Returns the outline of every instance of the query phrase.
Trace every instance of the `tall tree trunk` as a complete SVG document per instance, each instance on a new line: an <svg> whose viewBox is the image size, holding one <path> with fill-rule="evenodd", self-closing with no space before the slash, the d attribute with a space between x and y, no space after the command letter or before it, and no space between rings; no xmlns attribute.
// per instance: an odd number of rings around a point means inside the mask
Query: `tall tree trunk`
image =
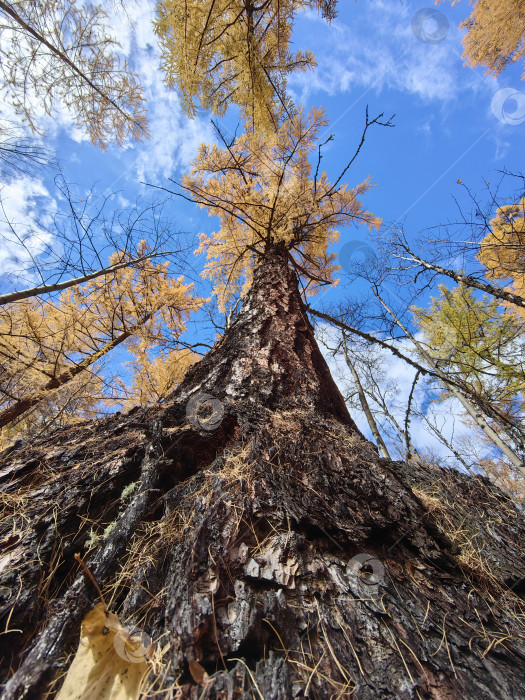
<svg viewBox="0 0 525 700"><path fill-rule="evenodd" d="M346 363L353 377L361 406L379 450L380 455L385 458L390 459L389 453L378 426L367 400L365 392L361 383L359 375L349 356L346 336L343 336L342 346Z"/></svg>
<svg viewBox="0 0 525 700"><path fill-rule="evenodd" d="M520 552L525 533L522 515L487 480L379 458L373 446L358 433L318 347L285 252L277 250L255 271L254 282L238 317L209 354L190 370L178 390L156 408L62 429L34 444L17 445L0 456L4 504L13 514L2 522L5 553L0 565L0 611L4 616L0 638L5 698L42 698L50 680L63 673L68 653L76 649L81 618L96 599L96 593L79 573L72 555L85 548L90 526L107 536L84 557L114 611L145 631L164 649L164 671L152 677L161 698L258 698L284 700L296 697L382 699L521 698L525 681L525 648L518 614L525 568ZM194 672L197 660L210 677Z"/></svg>
<svg viewBox="0 0 525 700"><path fill-rule="evenodd" d="M415 390L420 374L419 370L414 377L411 387L406 407L403 433L406 447L405 460L408 461L411 459L413 451L415 452L412 444L410 432L410 427L412 408L412 404Z"/></svg>

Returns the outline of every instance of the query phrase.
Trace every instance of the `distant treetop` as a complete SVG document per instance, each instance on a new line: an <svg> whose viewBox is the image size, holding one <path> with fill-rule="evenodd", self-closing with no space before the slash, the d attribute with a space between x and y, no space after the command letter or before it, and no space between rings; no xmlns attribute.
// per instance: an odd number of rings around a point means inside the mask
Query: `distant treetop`
<svg viewBox="0 0 525 700"><path fill-rule="evenodd" d="M289 118L294 110L292 101L286 93L286 79L289 74L298 70L302 71L315 67L315 57L310 51L293 53L289 48L294 17L299 11L312 7L318 9L328 21L335 17L336 0L219 0L159 0L157 6L156 32L161 42L163 66L168 86L179 88L184 112L193 118L198 104L218 115L223 115L230 103L238 105L246 122L246 129L275 132L283 118Z"/></svg>

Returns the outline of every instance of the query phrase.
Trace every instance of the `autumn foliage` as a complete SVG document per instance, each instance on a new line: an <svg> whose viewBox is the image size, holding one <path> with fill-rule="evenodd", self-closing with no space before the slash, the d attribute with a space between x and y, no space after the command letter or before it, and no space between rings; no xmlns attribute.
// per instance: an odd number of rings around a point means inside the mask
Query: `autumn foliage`
<svg viewBox="0 0 525 700"><path fill-rule="evenodd" d="M519 203L506 205L499 207L496 215L491 222L491 230L480 243L480 249L477 257L488 270L487 277L502 282L510 282L510 290L525 298L525 197ZM518 314L524 315L524 310L514 305L508 305Z"/></svg>
<svg viewBox="0 0 525 700"><path fill-rule="evenodd" d="M205 252L208 259L205 274L211 279L222 310L237 292L246 290L250 283L253 267L266 251L280 243L290 252L290 259L307 291L312 294L320 286L333 282L336 256L328 252L328 247L339 239L338 227L355 223L377 228L381 221L363 207L359 197L371 188L369 179L352 188L338 181L331 183L325 172L314 171L309 159L319 143L322 130L329 124L322 109L313 108L308 114L300 110L295 119L286 121L273 136L247 132L232 143L225 143L224 147L202 145L189 173L182 180L182 187L190 198L220 220L220 228L211 235L202 235L198 252Z"/></svg>
<svg viewBox="0 0 525 700"><path fill-rule="evenodd" d="M157 7L158 17L155 28L163 50L163 67L168 85L180 91L183 109L188 116L195 116L197 104L221 116L231 103L238 105L246 122L246 128L273 131L279 126L281 119L292 116L294 109L292 101L286 93L286 79L289 74L298 70L302 71L315 67L315 58L310 51L294 53L289 49L294 17L299 11L309 7L317 7L329 20L335 16L335 2L312 0L264 0L258 3L248 0L159 0Z"/></svg>
<svg viewBox="0 0 525 700"><path fill-rule="evenodd" d="M449 289L440 284L438 297L434 297L426 310L413 307L416 322L424 336L426 348L447 372L451 379L458 381L472 394L508 415L519 417L525 396L525 379L522 366L522 359L525 349L525 326L510 310L502 308L499 300L484 295L480 298L475 297L472 289L464 285ZM451 392L444 391L442 397L447 398Z"/></svg>
<svg viewBox="0 0 525 700"><path fill-rule="evenodd" d="M55 426L91 416L98 401L107 399L96 370L101 360L120 344L126 343L133 354L144 357L143 345L153 348L160 346L168 339L172 344L184 330L190 312L198 308L200 302L192 296L192 285L185 285L182 278L171 278L167 264L154 264L146 260L132 267L123 268L112 274L66 290L55 301L38 297L3 306L0 313L0 427L25 414L29 408L38 407L40 419L28 422L26 428L34 429L52 406ZM134 386L141 387L144 369L135 366ZM110 258L110 264L115 264L123 257L117 252ZM133 388L123 397L128 403L136 393ZM157 378L155 393L162 391L162 382ZM67 410L69 401L77 409L72 413ZM185 360L180 370L189 364Z"/></svg>
<svg viewBox="0 0 525 700"><path fill-rule="evenodd" d="M469 0L473 6L471 14L462 22L461 27L467 30L463 39L464 55L469 65L474 67L485 66L488 72L498 76L509 64L525 58L525 12L521 0ZM459 0L452 0L454 5ZM525 71L521 78L525 79Z"/></svg>

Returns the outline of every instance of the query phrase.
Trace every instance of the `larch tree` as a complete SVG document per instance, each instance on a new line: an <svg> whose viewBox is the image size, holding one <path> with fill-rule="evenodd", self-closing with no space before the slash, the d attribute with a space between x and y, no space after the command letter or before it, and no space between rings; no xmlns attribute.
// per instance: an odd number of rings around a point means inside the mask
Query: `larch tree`
<svg viewBox="0 0 525 700"><path fill-rule="evenodd" d="M60 176L56 176L53 194L60 203L56 211L43 216L37 209L20 220L10 206L10 200L13 195L9 185L0 189L0 212L1 244L5 246L2 278L0 282L0 306L39 296L52 295L101 277L107 278L124 268L143 265L148 261L167 260L174 263L178 270L185 246L171 219L165 215L165 201L157 200L146 202L139 197L133 205L114 207L115 193L98 194L94 188L80 193ZM107 261L113 255L111 266Z"/></svg>
<svg viewBox="0 0 525 700"><path fill-rule="evenodd" d="M447 278L455 282L486 293L508 304L518 312L525 310L525 296L519 293L521 288L506 287L502 284L494 284L489 279L499 282L504 275L501 264L497 259L497 251L507 250L502 256L508 256L507 267L507 275L510 271L510 265L513 260L513 274L519 277L519 270L521 251L519 243L519 234L511 234L508 243L501 243L501 232L490 232L480 241L473 243L476 249L481 248L477 256L481 262L486 261L481 273L471 274L461 269L454 269L452 261L446 267L443 261L444 254L441 247L423 243L425 253L413 249L402 229L390 230L381 242L382 253L387 252L385 259L390 258L389 267L390 274L414 280L422 277L426 285L440 278ZM516 228L519 232L519 222ZM482 249L486 247L487 253Z"/></svg>
<svg viewBox="0 0 525 700"><path fill-rule="evenodd" d="M132 377L129 383L121 381L117 387L117 394L113 400L118 400L124 410L129 410L138 405L146 407L165 399L181 382L188 368L200 359L199 355L189 348L181 348L173 349L160 346L152 346L151 339L138 337L129 340L128 350L134 358L128 362L132 370Z"/></svg>
<svg viewBox="0 0 525 700"><path fill-rule="evenodd" d="M469 287L459 286L451 290L440 285L440 296L432 299L427 309L413 307L416 323L423 336L418 342L444 372L445 376L455 384L465 396L487 416L491 429L525 463L525 437L522 420L525 384L524 351L524 325L510 310L502 309L497 300L486 296L476 299ZM439 400L453 396L454 385L442 383L438 396Z"/></svg>
<svg viewBox="0 0 525 700"><path fill-rule="evenodd" d="M459 288L433 301L428 309L413 309L420 331L419 338L386 338L360 330L350 323L364 325L365 317L355 318L356 311L363 315L362 304L351 305L343 304L327 313L308 308L313 317L323 319L323 325L318 325L317 337L342 367L347 366L351 373L338 368L338 378L345 388L345 400L351 409L362 410L375 443L384 457L384 436L392 453L408 461L412 456L425 461L497 477L496 482L521 503L523 499L519 486L522 475L514 466L523 466L518 454L523 452L523 429L520 421L523 381L522 356L523 330L512 313L503 314L495 300L475 301L468 289ZM515 464L503 459L492 440L467 411L455 421L453 404L442 404L460 391L475 414L481 409L499 441L512 444L517 458ZM437 454L420 442L417 450L411 439L411 426L415 422L446 449L446 454ZM473 436L463 434L457 439L455 427L460 422L466 424ZM390 359L394 357L406 364L400 375L400 363L391 371ZM368 310L374 320L370 305Z"/></svg>
<svg viewBox="0 0 525 700"><path fill-rule="evenodd" d="M49 433L56 428L100 417L102 402L108 398L108 388L105 384L103 360L93 364L83 372L75 376L56 390L47 392L45 398L5 426L0 430L0 449L2 450L16 442L30 436L34 439ZM4 408L18 396L20 391L20 373L13 373L12 365L3 362L0 377L0 408ZM33 393L33 388L29 382L24 382L25 393Z"/></svg>
<svg viewBox="0 0 525 700"><path fill-rule="evenodd" d="M263 0L257 3L250 0L159 0L157 7L158 17L155 28L163 50L162 58L167 84L180 90L183 108L188 116L194 116L198 104L218 115L222 115L231 103L239 105L248 129L271 132L278 128L283 113L289 117L295 109L286 91L286 78L293 71L311 69L316 65L312 52L291 52L290 45L293 18L298 11L311 7L319 8L327 19L335 18L335 2L331 0Z"/></svg>
<svg viewBox="0 0 525 700"><path fill-rule="evenodd" d="M128 663L107 684L127 698L140 697L139 680L164 697L328 697L450 697L519 698L524 680L514 661L522 647L518 621L520 580L523 576L519 538L525 532L521 515L507 498L484 481L430 467L382 459L357 430L315 340L298 285L298 272L318 283L323 246L310 253L315 265L296 272L295 254L307 245L313 222L297 200L303 198L311 207L316 181L305 172L290 193L282 187L283 209L260 198L258 180L247 185L244 199L256 209L285 213L294 203L288 225L262 244L233 236L226 214L222 234L225 275L248 244L259 251L240 313L212 350L189 370L174 392L150 408L55 432L51 437L4 452L9 559L2 573L2 609L9 623L0 641L7 668L18 667L3 689L5 698L39 697L64 666L67 653L75 650L82 620L99 596L90 579L76 568L77 552L104 595L100 620L83 619L83 644L102 645L105 624L110 635L100 662L110 671L123 655ZM64 684L86 699L104 676L96 659L79 656ZM139 668L119 646L124 631L115 631L114 611L124 623L143 629L132 649L148 634L157 644L139 646ZM228 181L210 186L208 175L198 187L212 198L207 205L228 201ZM346 216L349 198L355 217L356 195L349 190L335 194L339 216ZM299 130L288 132L299 139L316 113ZM299 211L305 229L293 229ZM26 557L38 543L39 559ZM188 189L200 175L195 172L185 184ZM134 669L135 682L121 685ZM328 191L338 189L320 177ZM219 245L219 230L210 243Z"/></svg>
<svg viewBox="0 0 525 700"><path fill-rule="evenodd" d="M423 343L432 356L445 367L450 378L469 388L470 393L498 408L505 415L515 418L521 414L525 384L525 326L511 311L503 309L497 300L486 296L476 299L469 287L461 286L449 289L440 284L439 297L433 298L427 309L413 307L418 327L423 333Z"/></svg>
<svg viewBox="0 0 525 700"><path fill-rule="evenodd" d="M314 109L308 117L297 114L263 142L248 138L200 153L182 193L220 215L220 230L202 241L217 294L223 301L245 284L240 312L209 353L190 367L176 390L150 408L62 429L45 439L12 447L1 455L4 518L1 531L7 551L0 570L0 614L6 616L0 643L5 679L3 698L39 698L63 685L62 697L136 698L154 694L164 698L256 698L283 700L296 697L423 698L520 698L525 680L523 635L519 617L524 567L519 553L525 530L522 516L502 493L460 473L382 459L357 430L316 342L298 282L309 291L330 281L334 268L327 247L338 226L355 221L377 222L359 203L368 183L349 189L307 165L323 116ZM238 49L250 52L252 35Z"/></svg>
<svg viewBox="0 0 525 700"><path fill-rule="evenodd" d="M488 270L487 277L505 283L511 283L507 290L525 298L525 197L516 204L504 205L498 208L495 216L491 221L491 230L480 243L480 249L477 257ZM511 305L515 312L525 318L525 309L516 307Z"/></svg>
<svg viewBox="0 0 525 700"><path fill-rule="evenodd" d="M183 278L174 279L169 276L167 270L168 263L154 265L146 259L133 267L119 268L105 278L99 277L63 292L57 301L45 300L38 297L3 306L0 311L0 356L3 380L0 386L0 430L18 420L28 411L39 406L48 413L50 404L56 404L55 392L74 380L77 391L79 382L85 383L85 374L118 346L131 341L147 343L150 348L156 343L161 345L166 333L172 342L183 332L190 313L198 307L199 301L191 296L192 286L183 284ZM116 252L109 261L112 268L121 256ZM143 247L141 253L146 254L147 250Z"/></svg>
<svg viewBox="0 0 525 700"><path fill-rule="evenodd" d="M0 1L0 86L3 97L34 132L42 133L40 117L43 113L50 115L55 114L59 103L71 113L77 125L89 135L93 143L104 148L110 143L122 144L127 138L142 140L148 135L142 88L136 76L118 54L116 42L111 36L106 13L99 5L68 0L51 0L47 2L28 0L5 2Z"/></svg>
<svg viewBox="0 0 525 700"><path fill-rule="evenodd" d="M502 438L497 431L492 428L490 419L497 410L492 408L488 402L481 403L479 395L475 393L471 394L468 390L468 385L458 384L447 376L447 372L443 369L441 359L433 357L423 342L416 337L415 333L408 328L408 324L395 310L391 308L382 296L379 290L375 288L374 293L392 322L402 331L403 335L411 341L416 351L433 370L433 374L439 378L447 387L473 421L485 432L487 436L520 472L525 475L525 463L523 457L523 450L522 431L517 431L519 450L509 444L508 440Z"/></svg>
<svg viewBox="0 0 525 700"><path fill-rule="evenodd" d="M183 178L181 185L183 193L220 220L221 228L209 236L203 235L198 252L205 252L208 258L205 273L214 283L214 292L222 312L239 291L246 292L251 283L253 268L268 252L279 245L290 253L290 261L307 293L313 293L321 287L334 281L335 255L327 252L328 247L339 239L337 226L362 223L377 229L381 221L363 208L360 198L371 186L369 179L351 189L340 183L340 178L334 183L329 182L325 172L319 172L319 162L314 174L309 158L319 145L320 132L328 123L322 110L314 108L307 114L299 110L294 119L285 121L273 136L254 133L246 134L223 147L202 145L189 175ZM380 116L366 124L380 123Z"/></svg>
<svg viewBox="0 0 525 700"><path fill-rule="evenodd" d="M469 0L474 7L470 15L462 22L461 27L467 30L463 39L464 55L468 65L475 67L481 66L486 67L488 73L498 75L510 64L525 58L525 14L522 3L518 0ZM460 0L453 0L453 5ZM521 78L525 79L525 71Z"/></svg>

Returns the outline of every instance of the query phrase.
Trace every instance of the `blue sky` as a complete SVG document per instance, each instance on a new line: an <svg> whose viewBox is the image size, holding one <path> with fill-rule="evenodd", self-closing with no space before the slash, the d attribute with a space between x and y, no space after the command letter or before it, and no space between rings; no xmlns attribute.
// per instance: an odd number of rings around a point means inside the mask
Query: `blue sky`
<svg viewBox="0 0 525 700"><path fill-rule="evenodd" d="M454 218L457 210L452 196L463 198L466 191L456 182L460 180L475 192L483 193L485 180L495 179L498 168L518 172L523 169L525 126L525 82L520 80L521 66L512 66L496 79L463 65L460 24L472 7L464 0L455 5L393 0L340 0L338 18L329 26L310 10L297 18L294 31L294 49L312 49L319 63L315 72L295 75L288 81L291 94L305 106L324 106L331 121L327 131L336 137L324 150L323 167L335 178L359 144L367 104L370 116L395 114L393 128L372 128L360 156L346 176L350 186L370 175L376 187L365 196L366 207L387 222L402 222L410 237L420 230ZM133 68L140 73L147 97L152 138L147 143L99 151L76 128L67 113L60 109L54 119L42 118L48 142L56 151L66 179L76 185L79 196L93 187L100 193L116 192L115 207L134 202L137 196L151 197L152 191L140 183L147 182L162 186L184 174L200 142L213 139L209 115L202 111L193 122L182 115L176 93L165 88L158 66L158 51L151 25L152 10L149 2L139 0L128 9L134 26L122 14L113 16L110 24ZM61 205L51 179L43 175L4 183L2 194L8 213L18 222L30 215L45 223ZM182 200L174 200L168 207L176 228L194 234L213 231L215 223L202 211ZM367 230L343 230L337 251L347 242L367 240ZM345 289L337 287L324 294L323 303L340 299ZM224 130L233 130L238 120L233 109L222 122ZM9 250L0 250L0 273L9 270ZM199 268L204 261L191 261Z"/></svg>
<svg viewBox="0 0 525 700"><path fill-rule="evenodd" d="M513 172L522 169L525 128L525 84L520 79L520 66L513 66L495 80L463 64L460 23L471 7L465 0L454 6L447 2L437 8L428 3L372 0L340 3L338 19L329 26L311 10L298 18L294 32L294 48L312 49L318 60L317 71L293 75L288 85L296 100L306 106L322 105L331 121L326 134L333 133L336 139L325 148L323 166L335 177L358 144L367 104L371 118L384 111L385 117L395 114L395 128L372 128L360 156L347 175L351 185L370 175L376 187L365 197L366 206L386 222L403 222L408 233L441 223L455 215L454 195L462 198L458 178L475 191L483 191L483 181L494 177L494 171L505 167ZM192 122L181 114L177 95L163 86L151 23L151 5L139 2L129 9L136 24L131 31L127 19L118 15L111 23L133 67L141 74L147 97L152 137L148 143L99 151L75 128L67 114L60 111L57 118L43 120L68 181L77 184L79 193L96 185L98 193L119 192L117 203L133 202L138 195L151 196L141 182L166 185L168 177L178 178L184 173L200 142L212 138L209 115L203 112ZM188 232L211 231L214 225L204 212L177 199L171 208L175 226ZM49 209L59 206L49 178L24 185L30 203ZM343 230L340 243L366 238L366 230ZM508 96L499 115L498 95L504 89L514 92L519 102ZM236 128L236 112L232 109L222 123L226 130Z"/></svg>

